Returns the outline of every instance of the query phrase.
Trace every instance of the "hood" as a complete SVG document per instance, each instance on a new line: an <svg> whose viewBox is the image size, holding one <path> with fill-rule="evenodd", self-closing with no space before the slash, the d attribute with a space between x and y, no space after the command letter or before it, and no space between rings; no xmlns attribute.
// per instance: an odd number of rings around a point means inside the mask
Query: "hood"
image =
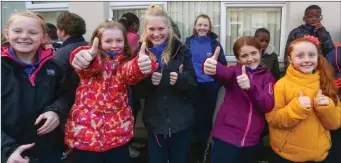
<svg viewBox="0 0 341 163"><path fill-rule="evenodd" d="M270 55L275 52L275 46L271 44L269 44L267 48L265 50L264 55Z"/></svg>

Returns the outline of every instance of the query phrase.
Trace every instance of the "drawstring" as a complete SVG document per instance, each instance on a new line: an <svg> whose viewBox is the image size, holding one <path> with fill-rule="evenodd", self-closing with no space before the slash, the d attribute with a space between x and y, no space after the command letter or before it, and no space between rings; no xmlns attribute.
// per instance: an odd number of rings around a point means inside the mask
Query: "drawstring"
<svg viewBox="0 0 341 163"><path fill-rule="evenodd" d="M158 138L156 134L154 134L156 140L158 145L159 145L160 149L161 148L161 144L159 142Z"/></svg>

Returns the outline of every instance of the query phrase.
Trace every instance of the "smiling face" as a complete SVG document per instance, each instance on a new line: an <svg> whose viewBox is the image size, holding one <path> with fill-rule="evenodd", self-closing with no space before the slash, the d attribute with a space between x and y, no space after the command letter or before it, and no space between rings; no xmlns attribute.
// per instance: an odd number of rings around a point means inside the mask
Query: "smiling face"
<svg viewBox="0 0 341 163"><path fill-rule="evenodd" d="M196 22L195 25L195 27L194 28L198 36L202 37L207 36L208 32L209 32L211 27L210 28L210 23L208 19L201 17L199 17Z"/></svg>
<svg viewBox="0 0 341 163"><path fill-rule="evenodd" d="M170 28L170 26L166 18L161 16L150 16L146 21L145 26L146 32L145 30L148 39L152 44L152 46L156 46L161 44L166 41L169 36Z"/></svg>
<svg viewBox="0 0 341 163"><path fill-rule="evenodd" d="M124 49L124 38L123 33L121 30L117 29L113 28L115 29L107 29L103 31L101 38L101 45L103 50L105 51L118 52L122 52Z"/></svg>
<svg viewBox="0 0 341 163"><path fill-rule="evenodd" d="M313 43L307 42L300 42L296 44L295 44L291 53L289 57L289 61L295 68L297 70L303 73L308 74L312 73L316 68L318 64L318 52L316 47Z"/></svg>
<svg viewBox="0 0 341 163"><path fill-rule="evenodd" d="M17 53L27 54L28 53L35 53L39 47L42 43L44 38L44 32L43 28L38 19L30 17L24 16L16 16L13 20L9 25L8 29L6 31L6 36L10 44L16 52Z"/></svg>
<svg viewBox="0 0 341 163"><path fill-rule="evenodd" d="M252 68L250 69L255 69L259 66L261 57L260 51L256 48L252 46L246 45L245 45L241 47L240 52L240 53L237 59L239 63L246 66Z"/></svg>

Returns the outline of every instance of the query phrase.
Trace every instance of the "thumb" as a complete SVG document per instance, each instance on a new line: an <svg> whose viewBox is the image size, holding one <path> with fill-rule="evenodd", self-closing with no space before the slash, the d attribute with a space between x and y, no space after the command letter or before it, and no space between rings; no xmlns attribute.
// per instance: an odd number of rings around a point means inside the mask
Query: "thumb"
<svg viewBox="0 0 341 163"><path fill-rule="evenodd" d="M179 67L179 73L182 73L183 71L183 65L182 63Z"/></svg>
<svg viewBox="0 0 341 163"><path fill-rule="evenodd" d="M244 64L242 67L242 75L246 75L246 68Z"/></svg>
<svg viewBox="0 0 341 163"><path fill-rule="evenodd" d="M35 124L35 125L39 124L41 121L42 120L45 118L44 114L42 114L36 119Z"/></svg>
<svg viewBox="0 0 341 163"><path fill-rule="evenodd" d="M215 60L218 60L218 57L220 53L220 48L221 50L220 46L217 46L217 47L212 57L211 58Z"/></svg>
<svg viewBox="0 0 341 163"><path fill-rule="evenodd" d="M321 89L320 88L317 94L317 96L319 96L323 95L323 93Z"/></svg>
<svg viewBox="0 0 341 163"><path fill-rule="evenodd" d="M143 42L140 49L139 53L139 57L143 56L144 54L145 56L146 42Z"/></svg>
<svg viewBox="0 0 341 163"><path fill-rule="evenodd" d="M27 144L19 146L18 149L20 153L21 153L26 150L30 149L34 147L35 143L30 143L32 144Z"/></svg>
<svg viewBox="0 0 341 163"><path fill-rule="evenodd" d="M93 57L96 56L97 52L98 52L99 40L96 36L93 41L91 49L90 48L89 52Z"/></svg>
<svg viewBox="0 0 341 163"><path fill-rule="evenodd" d="M300 97L304 96L303 91L298 92L300 93Z"/></svg>

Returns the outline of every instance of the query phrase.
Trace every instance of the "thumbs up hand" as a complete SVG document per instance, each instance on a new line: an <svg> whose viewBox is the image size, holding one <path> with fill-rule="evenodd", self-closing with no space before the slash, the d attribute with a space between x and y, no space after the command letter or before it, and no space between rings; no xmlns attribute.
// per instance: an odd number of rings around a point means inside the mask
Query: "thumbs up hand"
<svg viewBox="0 0 341 163"><path fill-rule="evenodd" d="M237 77L237 82L240 87L244 90L248 90L250 87L250 82L249 78L246 73L246 69L244 64L242 67L242 74L238 76Z"/></svg>
<svg viewBox="0 0 341 163"><path fill-rule="evenodd" d="M96 36L93 41L93 42L92 46L90 50L82 50L77 53L74 58L71 65L77 70L81 70L87 68L91 62L96 56L98 53L99 40Z"/></svg>
<svg viewBox="0 0 341 163"><path fill-rule="evenodd" d="M177 81L178 77L178 73L174 72L171 72L170 75L170 85L175 85L175 84ZM182 63L179 67L179 74L183 72L183 65Z"/></svg>
<svg viewBox="0 0 341 163"><path fill-rule="evenodd" d="M318 106L328 106L330 104L329 99L327 96L323 95L323 93L321 89L318 91L318 93L315 98L315 107Z"/></svg>
<svg viewBox="0 0 341 163"><path fill-rule="evenodd" d="M138 57L139 57L138 60L138 65L140 69L143 74L147 74L151 72L152 70L152 63L149 57L145 54L146 44L144 41L139 52Z"/></svg>
<svg viewBox="0 0 341 163"><path fill-rule="evenodd" d="M220 51L220 47L218 46L215 51L212 57L206 59L204 63L204 73L207 75L215 75L216 73L217 61Z"/></svg>
<svg viewBox="0 0 341 163"><path fill-rule="evenodd" d="M151 79L154 86L155 85L159 85L162 78L162 74L158 72L153 72Z"/></svg>
<svg viewBox="0 0 341 163"><path fill-rule="evenodd" d="M312 107L311 101L310 97L306 96L304 96L302 91L300 91L300 95L298 99L299 103L305 108L308 109Z"/></svg>

